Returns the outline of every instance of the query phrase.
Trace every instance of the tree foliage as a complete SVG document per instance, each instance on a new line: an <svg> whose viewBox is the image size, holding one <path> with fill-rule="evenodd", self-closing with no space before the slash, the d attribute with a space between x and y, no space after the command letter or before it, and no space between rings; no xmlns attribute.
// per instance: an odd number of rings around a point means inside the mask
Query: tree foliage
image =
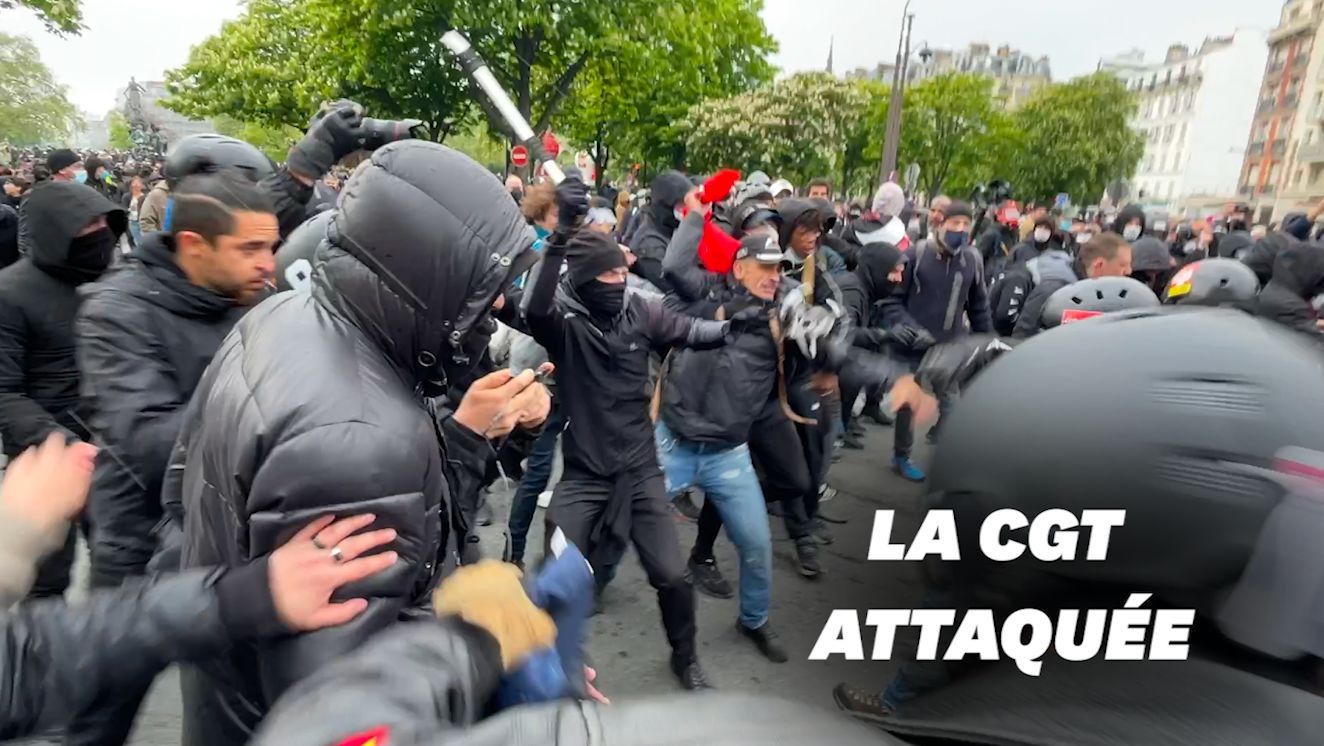
<svg viewBox="0 0 1324 746"><path fill-rule="evenodd" d="M772 80L773 69L766 59L777 47L760 18L762 0L711 0L705 3L661 4L644 13L634 13L623 18L624 26L600 41L604 47L590 58L573 92L575 98L557 117L558 128L577 142L584 143L595 156L600 176L614 161L619 165L639 161L649 172L677 164L682 159L684 138L677 125L691 108L707 97L723 97L743 92Z"/></svg>
<svg viewBox="0 0 1324 746"><path fill-rule="evenodd" d="M10 10L17 7L29 9L43 22L49 31L58 35L78 34L84 29L81 6L81 0L0 0L0 10Z"/></svg>
<svg viewBox="0 0 1324 746"><path fill-rule="evenodd" d="M1014 115L1016 126L1025 135L1021 155L1011 171L1017 195L1025 199L1047 200L1059 193L1066 193L1084 203L1099 199L1111 181L1132 177L1144 151L1143 138L1129 126L1138 104L1120 80L1106 73L1098 74L1042 88Z"/></svg>
<svg viewBox="0 0 1324 746"><path fill-rule="evenodd" d="M118 111L113 111L107 119L108 142L111 148L119 150L131 150L134 146L129 123L124 115Z"/></svg>
<svg viewBox="0 0 1324 746"><path fill-rule="evenodd" d="M28 38L0 33L0 140L7 140L14 145L22 146L56 142L62 140L81 125L81 119L74 105L68 100L65 88L57 83L52 73L41 60L35 44Z"/></svg>
<svg viewBox="0 0 1324 746"><path fill-rule="evenodd" d="M709 100L693 107L681 126L686 138L687 162L691 169L702 172L724 167L732 167L747 171L761 169L801 183L816 176L836 173L843 158L847 137L859 127L869 105L869 96L860 84L844 81L825 73L802 73L780 80L751 92L721 99Z"/></svg>
<svg viewBox="0 0 1324 746"><path fill-rule="evenodd" d="M1016 135L1005 112L993 94L994 81L989 77L970 74L944 74L921 82L907 89L904 96L899 164L916 164L920 167L919 190L931 196L943 191L962 195L977 184L996 177L1006 164L999 161L1015 150Z"/></svg>
<svg viewBox="0 0 1324 746"><path fill-rule="evenodd" d="M239 139L252 144L277 163L284 162L291 146L301 138L302 130L286 125L267 125L250 122L242 122L231 117L222 115L214 118L213 123L217 133Z"/></svg>

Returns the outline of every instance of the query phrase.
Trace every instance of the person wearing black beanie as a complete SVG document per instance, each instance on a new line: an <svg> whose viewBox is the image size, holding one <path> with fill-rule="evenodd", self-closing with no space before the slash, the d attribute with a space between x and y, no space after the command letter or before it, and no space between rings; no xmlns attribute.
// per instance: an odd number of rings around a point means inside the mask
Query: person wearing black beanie
<svg viewBox="0 0 1324 746"><path fill-rule="evenodd" d="M650 357L652 348L666 346L705 349L725 345L732 322L704 321L678 315L656 301L627 292L625 255L609 236L586 230L576 232L581 217L588 211L587 188L578 178L569 177L555 188L559 220L526 300L529 331L557 367L559 405L568 423L563 439L564 473L554 492L546 517L601 570L629 543L634 543L650 584L657 590L663 623L671 649L671 669L687 690L712 688L697 658L693 589L685 580L685 567L658 462L650 406ZM560 269L568 257L568 269L562 280Z"/></svg>

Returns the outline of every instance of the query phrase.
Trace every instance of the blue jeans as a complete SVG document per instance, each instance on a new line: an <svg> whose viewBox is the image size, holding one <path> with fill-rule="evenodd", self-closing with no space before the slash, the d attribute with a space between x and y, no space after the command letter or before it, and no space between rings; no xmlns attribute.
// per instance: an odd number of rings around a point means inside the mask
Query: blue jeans
<svg viewBox="0 0 1324 746"><path fill-rule="evenodd" d="M672 497L691 487L699 487L717 509L740 557L740 623L751 630L762 627L768 620L771 595L772 556L770 531L765 501L751 459L748 444L729 447L679 440L660 420L656 426L656 440L660 465L664 469L667 492Z"/></svg>
<svg viewBox="0 0 1324 746"><path fill-rule="evenodd" d="M526 539L536 513L538 496L545 490L553 472L557 442L565 426L564 418L554 398L552 408L542 433L537 439L527 457L527 467L513 498L508 522L511 539L512 560L522 560L526 546Z"/></svg>
<svg viewBox="0 0 1324 746"><path fill-rule="evenodd" d="M137 246L141 244L142 240L142 235L139 221L131 221L129 224L130 231L134 241L134 245Z"/></svg>

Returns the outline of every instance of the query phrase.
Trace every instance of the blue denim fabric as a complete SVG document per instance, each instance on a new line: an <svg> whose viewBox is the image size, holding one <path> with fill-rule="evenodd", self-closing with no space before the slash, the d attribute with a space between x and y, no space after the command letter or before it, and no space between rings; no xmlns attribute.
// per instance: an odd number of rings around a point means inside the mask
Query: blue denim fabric
<svg viewBox="0 0 1324 746"><path fill-rule="evenodd" d="M771 594L772 560L770 531L765 502L746 443L731 448L680 440L660 421L655 432L659 461L665 473L667 491L672 498L690 487L702 488L706 500L713 501L740 556L740 623L748 628L757 629L768 621Z"/></svg>
<svg viewBox="0 0 1324 746"><path fill-rule="evenodd" d="M538 496L545 490L553 472L556 446L565 424L561 412L554 399L552 410L548 417L543 431L534 444L528 456L524 475L513 497L508 522L511 539L512 560L522 560L525 552L527 536L536 513Z"/></svg>

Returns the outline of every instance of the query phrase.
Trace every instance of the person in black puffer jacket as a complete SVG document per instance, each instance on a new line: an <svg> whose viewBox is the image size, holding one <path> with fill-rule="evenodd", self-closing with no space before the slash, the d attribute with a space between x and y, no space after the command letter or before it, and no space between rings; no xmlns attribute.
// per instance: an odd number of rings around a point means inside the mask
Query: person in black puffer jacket
<svg viewBox="0 0 1324 746"><path fill-rule="evenodd" d="M184 452L178 494L162 494L167 517L182 528L182 567L237 566L266 555L308 518L322 514L372 513L380 527L396 530L399 565L355 589L367 599L367 611L348 625L236 649L214 661L182 672L186 746L245 744L268 707L286 688L393 623L430 615L429 598L441 576L450 543L449 503L452 495L476 495L492 447L485 438L504 436L518 425L537 426L547 414L547 393L530 372L514 379L504 370L474 382L452 415L437 413L430 399L445 393L452 372L469 369L468 336L486 319L497 296L528 267L534 236L500 182L470 158L435 143L412 140L385 145L354 173L314 260L311 292L278 294L253 309L232 329L196 389L176 450Z"/></svg>
<svg viewBox="0 0 1324 746"><path fill-rule="evenodd" d="M12 458L28 447L42 443L51 432L63 432L67 437L86 440L89 436L79 409L79 373L75 357L74 318L79 302L77 287L98 278L111 264L117 240L128 227L125 213L94 190L81 184L50 182L35 189L23 204L19 241L25 256L0 272L0 433L5 454ZM61 595L68 586L74 550L74 533L70 530L64 550L50 557L42 567L32 593L36 596Z"/></svg>
<svg viewBox="0 0 1324 746"><path fill-rule="evenodd" d="M670 288L662 271L662 261L671 238L680 223L680 218L674 213L683 205L686 194L694 189L689 179L678 171L667 171L656 177L650 186L650 202L640 225L628 245L638 259L632 271L650 282L664 292L669 292Z"/></svg>
<svg viewBox="0 0 1324 746"><path fill-rule="evenodd" d="M1262 287L1268 283L1273 274L1274 261L1283 250L1300 242L1308 240L1311 225L1303 213L1286 216L1283 223L1283 230L1274 232L1257 241L1240 259L1254 271Z"/></svg>

